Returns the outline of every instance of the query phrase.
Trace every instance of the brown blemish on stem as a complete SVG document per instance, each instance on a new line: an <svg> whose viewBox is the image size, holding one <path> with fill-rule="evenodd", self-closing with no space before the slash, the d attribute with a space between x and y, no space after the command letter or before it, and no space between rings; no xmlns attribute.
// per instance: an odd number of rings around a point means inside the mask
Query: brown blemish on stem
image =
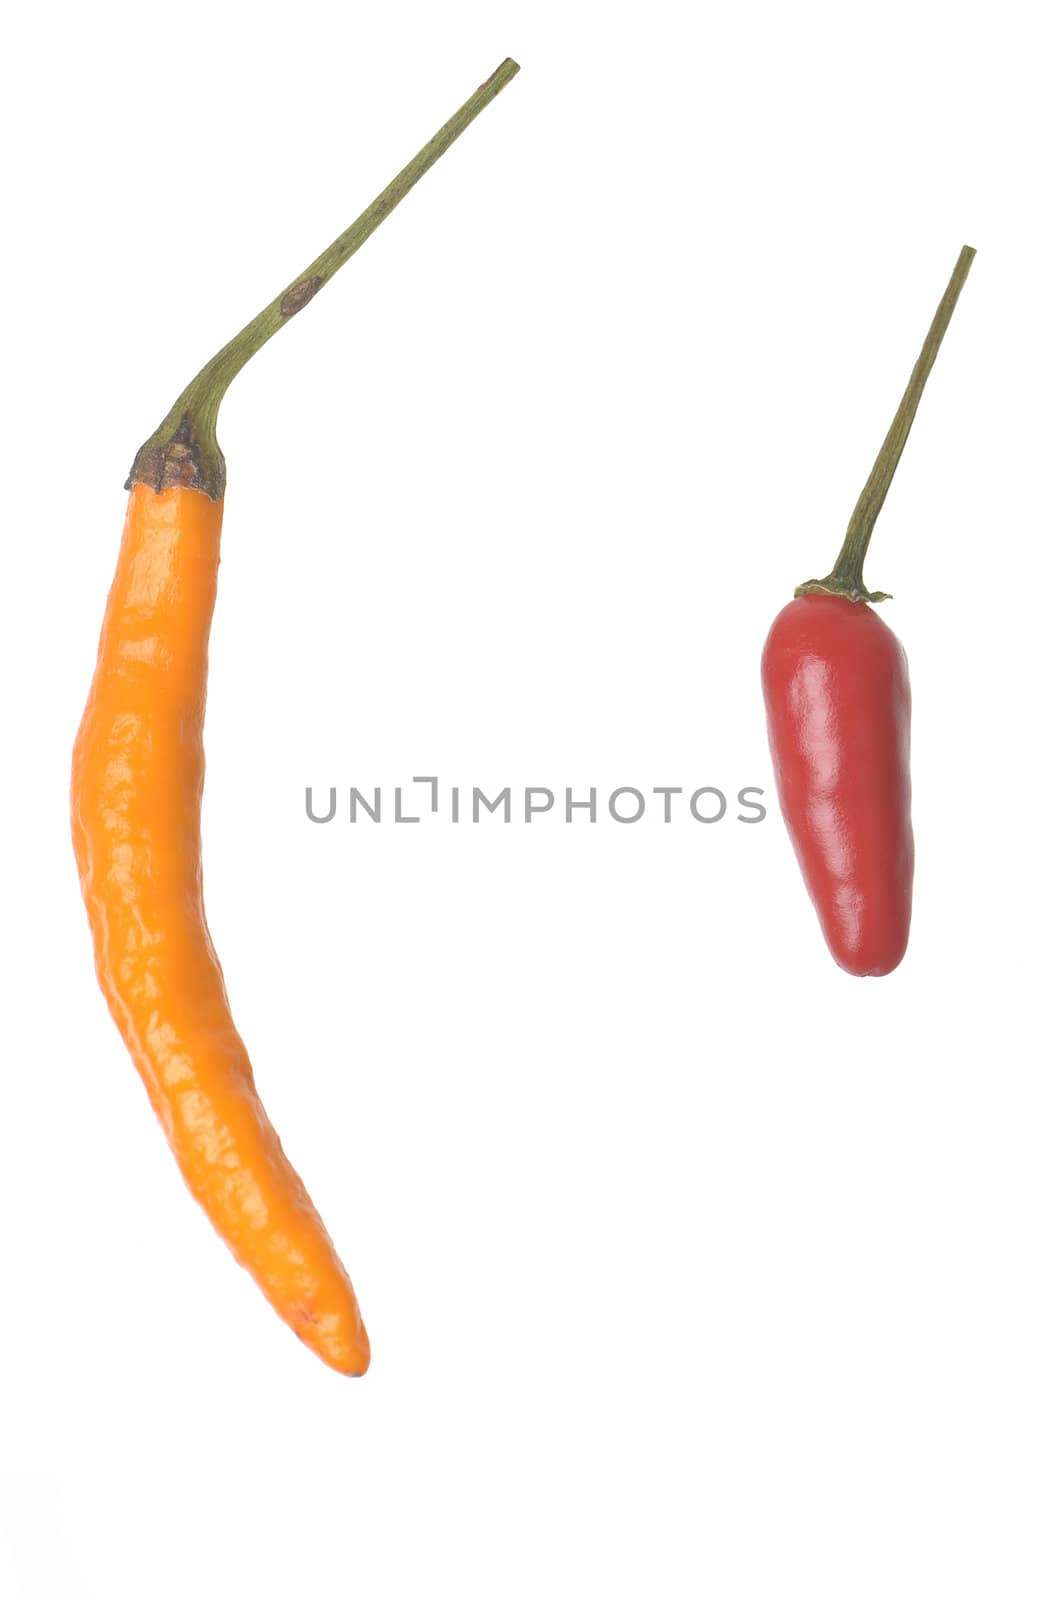
<svg viewBox="0 0 1063 1600"><path fill-rule="evenodd" d="M296 314L314 297L325 281L324 276L311 276L303 279L291 287L283 296L279 305L279 314L286 319Z"/></svg>

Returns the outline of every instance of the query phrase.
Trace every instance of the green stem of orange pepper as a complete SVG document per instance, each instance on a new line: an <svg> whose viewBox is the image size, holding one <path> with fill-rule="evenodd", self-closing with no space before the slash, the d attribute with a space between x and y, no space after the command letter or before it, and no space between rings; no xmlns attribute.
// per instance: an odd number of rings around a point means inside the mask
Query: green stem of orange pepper
<svg viewBox="0 0 1063 1600"><path fill-rule="evenodd" d="M224 495L226 475L224 458L216 438L216 422L221 401L235 376L257 351L311 301L321 288L363 244L433 165L520 70L517 62L507 58L349 227L201 369L182 392L157 429L138 450L125 487L144 482L158 492L170 487L195 488L218 500Z"/></svg>

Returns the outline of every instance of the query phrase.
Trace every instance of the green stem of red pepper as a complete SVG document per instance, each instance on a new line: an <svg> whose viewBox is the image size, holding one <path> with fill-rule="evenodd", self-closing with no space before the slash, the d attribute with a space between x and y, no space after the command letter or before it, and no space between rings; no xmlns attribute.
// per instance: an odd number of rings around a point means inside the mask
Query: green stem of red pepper
<svg viewBox="0 0 1063 1600"><path fill-rule="evenodd" d="M838 595L855 602L878 602L892 597L888 593L867 591L863 577L863 566L872 533L905 446L921 397L975 254L974 248L963 246L895 416L851 517L845 539L832 572L825 578L806 581L797 587L795 594L825 593Z"/></svg>

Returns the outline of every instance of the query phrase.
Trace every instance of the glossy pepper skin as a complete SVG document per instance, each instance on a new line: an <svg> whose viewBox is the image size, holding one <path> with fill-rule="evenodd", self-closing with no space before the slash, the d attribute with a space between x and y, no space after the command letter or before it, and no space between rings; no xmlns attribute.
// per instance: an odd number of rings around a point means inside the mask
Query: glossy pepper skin
<svg viewBox="0 0 1063 1600"><path fill-rule="evenodd" d="M209 631L215 601L223 504L194 489L171 487L160 493L137 482L130 494L118 564L104 618L96 671L75 745L72 776L72 831L81 884L91 926L99 982L186 1182L216 1228L287 1325L332 1368L352 1376L366 1371L371 1353L354 1292L334 1247L259 1100L248 1055L231 1016L221 970L205 920L201 876L200 809L204 775L203 742Z"/></svg>
<svg viewBox="0 0 1063 1600"><path fill-rule="evenodd" d="M220 404L234 378L262 346L301 312L520 70L507 57L341 235L199 370L137 452L126 485L130 495L118 564L105 615L94 678L74 749L71 795L73 840L101 987L189 1187L235 1255L298 1337L334 1370L355 1376L367 1370L371 1351L356 1299L341 1261L257 1096L248 1055L231 1017L223 977L204 916L200 832L208 639L215 600L227 466L215 433Z"/></svg>
<svg viewBox="0 0 1063 1600"><path fill-rule="evenodd" d="M906 658L899 640L870 605L831 594L804 594L785 605L770 630L762 655L762 678L770 746L782 813L830 952L845 971L858 976L882 976L894 970L906 953L911 915L914 862L909 761L911 702Z"/></svg>
<svg viewBox="0 0 1063 1600"><path fill-rule="evenodd" d="M906 952L911 917L914 855L910 810L910 693L906 659L899 641L871 606L891 597L867 588L863 574L869 542L903 452L927 381L976 252L966 244L961 250L891 424L851 516L832 572L800 584L771 627L762 655L762 678L770 747L782 813L832 956L845 971L856 976L883 976L895 970Z"/></svg>

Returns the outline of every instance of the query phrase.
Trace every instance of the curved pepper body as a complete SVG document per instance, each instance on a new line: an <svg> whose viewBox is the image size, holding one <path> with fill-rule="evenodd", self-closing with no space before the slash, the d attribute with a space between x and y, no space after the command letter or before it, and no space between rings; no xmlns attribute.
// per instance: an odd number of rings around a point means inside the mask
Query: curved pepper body
<svg viewBox="0 0 1063 1600"><path fill-rule="evenodd" d="M118 564L105 615L96 672L75 746L72 779L72 830L81 883L93 935L98 979L188 1186L236 1257L295 1333L335 1370L358 1375L369 1365L369 1346L353 1290L337 1253L257 1096L247 1052L232 1020L220 966L206 924L202 892L200 830L208 638L216 591L223 503L195 490L174 487L159 494L140 482L132 488Z"/></svg>
<svg viewBox="0 0 1063 1600"><path fill-rule="evenodd" d="M762 676L771 750L782 813L833 958L850 974L881 977L895 969L906 951L911 914L914 850L910 813L910 692L906 659L899 640L868 604L828 594L807 594L790 602L774 621L763 651Z"/></svg>

